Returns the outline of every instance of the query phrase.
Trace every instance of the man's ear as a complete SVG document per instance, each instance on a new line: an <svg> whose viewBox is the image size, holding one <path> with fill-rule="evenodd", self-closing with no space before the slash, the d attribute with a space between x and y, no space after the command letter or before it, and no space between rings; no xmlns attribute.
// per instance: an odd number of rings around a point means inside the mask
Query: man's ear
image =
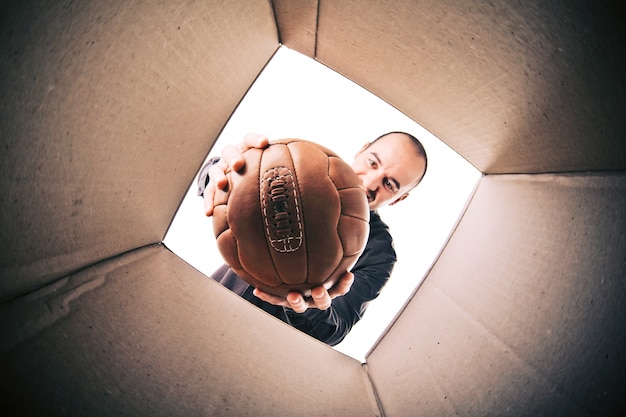
<svg viewBox="0 0 626 417"><path fill-rule="evenodd" d="M408 197L409 193L405 193L397 199L389 204L389 206L391 206L403 200Z"/></svg>

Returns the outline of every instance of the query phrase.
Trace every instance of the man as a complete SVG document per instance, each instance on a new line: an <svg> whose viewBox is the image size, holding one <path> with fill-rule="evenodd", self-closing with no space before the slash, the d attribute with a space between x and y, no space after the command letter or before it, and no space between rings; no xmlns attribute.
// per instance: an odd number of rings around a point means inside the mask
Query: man
<svg viewBox="0 0 626 417"><path fill-rule="evenodd" d="M360 320L370 301L377 297L390 276L396 261L396 255L388 228L376 211L380 207L395 204L405 199L411 189L418 185L426 172L427 162L426 153L421 143L414 137L404 132L390 132L367 144L356 154L352 167L360 180L370 208L370 234L364 251L351 271L347 273L329 290L321 286L312 289L310 298L293 291L285 297L276 296L252 287L240 278L225 264L213 274L212 278L262 309L298 329L330 345L339 344L348 333L354 324ZM199 195L203 196L206 215L211 216L213 212L213 199L216 188L223 189L227 184L226 173L230 170L240 171L245 163L241 154L251 148L263 148L268 146L268 138L262 135L248 134L240 145L224 147L221 159L209 162L202 170L199 177Z"/></svg>

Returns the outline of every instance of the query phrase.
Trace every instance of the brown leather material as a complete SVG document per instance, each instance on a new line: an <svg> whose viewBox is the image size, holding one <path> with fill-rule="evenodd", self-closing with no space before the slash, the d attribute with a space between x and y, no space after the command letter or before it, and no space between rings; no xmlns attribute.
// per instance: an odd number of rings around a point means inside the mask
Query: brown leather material
<svg viewBox="0 0 626 417"><path fill-rule="evenodd" d="M328 149L314 143L297 139L273 141L265 150L252 149L242 154L246 160L245 169L237 173L228 173L229 185L227 189L216 194L216 204L213 216L213 225L218 247L228 265L242 278L252 285L271 293L284 296L290 291L304 292L318 285L332 286L336 280L352 267L365 247L369 231L369 210L366 197L360 187L359 179L349 165Z"/></svg>

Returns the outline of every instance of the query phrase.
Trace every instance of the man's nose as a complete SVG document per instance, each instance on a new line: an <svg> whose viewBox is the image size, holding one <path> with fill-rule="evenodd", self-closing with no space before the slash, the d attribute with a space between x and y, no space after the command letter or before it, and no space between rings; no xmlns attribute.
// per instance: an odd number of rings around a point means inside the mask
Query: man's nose
<svg viewBox="0 0 626 417"><path fill-rule="evenodd" d="M377 181L377 177L375 173L373 172L369 172L361 176L361 178L362 186L368 190L375 191L377 187L376 185Z"/></svg>

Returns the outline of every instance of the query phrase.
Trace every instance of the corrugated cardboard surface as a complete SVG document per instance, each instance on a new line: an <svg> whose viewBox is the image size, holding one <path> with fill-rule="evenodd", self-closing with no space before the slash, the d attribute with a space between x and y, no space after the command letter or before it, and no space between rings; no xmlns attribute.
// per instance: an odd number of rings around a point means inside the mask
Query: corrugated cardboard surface
<svg viewBox="0 0 626 417"><path fill-rule="evenodd" d="M3 91L0 164L3 174L0 178L0 229L0 299L7 299L78 268L134 248L161 241L191 180L233 110L277 47L277 33L271 8L266 1L225 4L219 7L207 2L43 2L30 1L3 7L3 22L0 34L2 53L0 76Z"/></svg>
<svg viewBox="0 0 626 417"><path fill-rule="evenodd" d="M244 416L308 415L323 416L373 416L378 414L374 401L369 400L364 372L359 362L341 354L265 314L189 266L161 245L138 250L68 277L53 287L40 290L0 311L0 329L3 335L0 362L1 409L4 415L141 416L179 415Z"/></svg>
<svg viewBox="0 0 626 417"><path fill-rule="evenodd" d="M548 416L623 415L626 410L626 356L622 353L626 342L626 280L626 175L584 175L484 176L464 218L425 282L388 333L368 358L370 372L387 416L406 416L418 409L423 416L543 415Z"/></svg>
<svg viewBox="0 0 626 417"><path fill-rule="evenodd" d="M470 0L460 1L357 1L320 1L315 58L373 92L418 122L456 150L483 173L526 173L626 169L626 81L623 69L626 64L624 10L618 3L609 1L575 2L560 0L519 2Z"/></svg>
<svg viewBox="0 0 626 417"><path fill-rule="evenodd" d="M272 0L272 3L275 15L279 33L280 42L289 46L289 48L297 51L310 57L315 57L316 40L317 32L317 19L319 0L300 0L296 1L286 0Z"/></svg>
<svg viewBox="0 0 626 417"><path fill-rule="evenodd" d="M625 263L626 184L624 47L626 37L618 2L525 1L312 1L296 2L259 0L240 2L58 2L28 1L2 5L0 33L0 78L3 88L0 160L0 294L2 411L16 404L25 414L78 415L410 415L611 415L625 412ZM187 187L235 107L281 41L352 78L428 128L484 173L601 172L597 174L485 176L456 233L408 307L370 355L368 367L384 411L377 411L361 365L273 320L202 276L156 243L160 242Z"/></svg>

